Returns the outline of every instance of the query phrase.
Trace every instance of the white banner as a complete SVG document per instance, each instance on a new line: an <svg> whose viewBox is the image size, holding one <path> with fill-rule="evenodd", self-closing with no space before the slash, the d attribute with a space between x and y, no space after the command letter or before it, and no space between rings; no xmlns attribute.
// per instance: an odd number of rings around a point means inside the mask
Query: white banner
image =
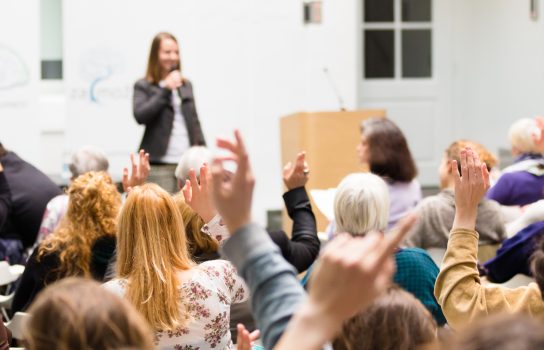
<svg viewBox="0 0 544 350"><path fill-rule="evenodd" d="M1 0L0 5L0 142L7 148L13 150L28 161L34 163L39 161L40 151L38 146L40 139L40 133L39 112L37 107L39 74L39 0Z"/></svg>

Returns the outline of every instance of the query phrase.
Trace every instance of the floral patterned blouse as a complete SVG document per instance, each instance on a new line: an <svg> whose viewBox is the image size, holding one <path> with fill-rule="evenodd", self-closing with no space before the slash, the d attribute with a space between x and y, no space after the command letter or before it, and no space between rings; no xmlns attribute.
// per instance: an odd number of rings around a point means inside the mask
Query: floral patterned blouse
<svg viewBox="0 0 544 350"><path fill-rule="evenodd" d="M187 326L171 331L156 331L155 336L155 343L158 349L189 350L224 349L234 349L229 330L230 314L230 305L248 300L249 291L243 279L237 275L235 268L227 260L213 260L197 265L190 279L183 282L181 286L184 293L192 320ZM123 297L127 282L123 279L115 279L104 284L105 288Z"/></svg>

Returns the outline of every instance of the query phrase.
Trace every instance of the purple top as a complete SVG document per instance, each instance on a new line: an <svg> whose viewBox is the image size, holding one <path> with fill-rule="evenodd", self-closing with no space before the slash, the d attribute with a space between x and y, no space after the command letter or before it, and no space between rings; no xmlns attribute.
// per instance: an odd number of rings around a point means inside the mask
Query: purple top
<svg viewBox="0 0 544 350"><path fill-rule="evenodd" d="M490 188L487 194L487 198L494 200L503 205L524 205L532 203L544 198L544 167L540 169L540 165L536 165L533 169L508 172L502 174L496 184ZM513 166L522 161L531 159L536 160L544 160L542 155L525 154L517 158Z"/></svg>
<svg viewBox="0 0 544 350"><path fill-rule="evenodd" d="M390 229L409 212L415 207L422 198L421 186L418 181L415 179L410 182L391 182L386 181L389 189L390 203L390 215L388 223L388 229Z"/></svg>

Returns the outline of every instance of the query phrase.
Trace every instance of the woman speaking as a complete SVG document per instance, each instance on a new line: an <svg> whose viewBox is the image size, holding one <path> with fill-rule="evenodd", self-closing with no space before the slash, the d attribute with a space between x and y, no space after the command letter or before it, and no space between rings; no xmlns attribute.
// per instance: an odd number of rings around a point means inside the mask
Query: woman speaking
<svg viewBox="0 0 544 350"><path fill-rule="evenodd" d="M138 80L134 87L133 105L134 117L139 124L145 125L145 130L140 148L149 153L152 167L148 182L154 182L172 193L177 191L177 184L174 174L175 168L182 155L192 145L206 145L196 110L191 82L184 78L181 73L179 48L176 38L171 34L162 31L154 37L151 46L145 78Z"/></svg>

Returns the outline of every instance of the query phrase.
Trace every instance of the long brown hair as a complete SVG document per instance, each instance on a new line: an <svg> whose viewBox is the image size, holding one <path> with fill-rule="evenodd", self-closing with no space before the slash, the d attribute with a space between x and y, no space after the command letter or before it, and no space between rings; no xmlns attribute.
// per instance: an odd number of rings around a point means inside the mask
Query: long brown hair
<svg viewBox="0 0 544 350"><path fill-rule="evenodd" d="M174 196L174 200L182 216L183 221L185 225L185 230L189 254L193 257L203 254L217 253L219 247L219 242L214 238L201 232L201 230L205 223L201 217L186 203L182 194L179 193Z"/></svg>
<svg viewBox="0 0 544 350"><path fill-rule="evenodd" d="M417 175L417 169L406 139L404 135L398 126L390 120L385 118L372 118L364 120L361 124L361 132L366 138L369 150L369 163L370 171L377 175L393 181L408 182L412 181Z"/></svg>
<svg viewBox="0 0 544 350"><path fill-rule="evenodd" d="M437 338L437 326L429 311L411 294L392 284L390 288L378 298L370 307L344 323L341 333L333 342L334 350L367 350L378 349L385 350L408 349L415 349L420 346L434 342Z"/></svg>
<svg viewBox="0 0 544 350"><path fill-rule="evenodd" d="M96 240L104 236L115 236L116 230L116 218L121 202L120 195L108 174L104 172L88 172L76 178L70 186L67 192L69 197L68 208L65 216L61 221L58 228L42 242L38 249L38 262L45 254L58 253L60 265L54 272L59 274L63 277L77 275L90 276L91 249Z"/></svg>
<svg viewBox="0 0 544 350"><path fill-rule="evenodd" d="M171 196L157 185L151 183L135 187L128 196L121 210L118 221L117 260L117 270L119 277L127 279L128 283L126 293L126 297L144 317L155 330L172 330L185 325L189 322L189 314L183 301L177 275L179 271L191 269L194 265L188 254L185 232L182 217Z"/></svg>
<svg viewBox="0 0 544 350"><path fill-rule="evenodd" d="M159 62L159 53L160 47L162 40L166 39L170 39L174 41L179 46L177 39L171 34L167 32L159 32L153 39L150 50L149 54L147 67L146 74L146 80L153 84L158 84L161 79L161 68ZM182 60L178 59L177 66L180 71L181 69L181 61Z"/></svg>
<svg viewBox="0 0 544 350"><path fill-rule="evenodd" d="M53 284L40 293L29 310L30 318L23 328L26 349L33 350L45 350L54 349L63 350L82 349L86 350L95 349L113 350L118 349L131 349L150 350L154 349L152 331L145 321L128 302L120 298L104 288L97 282L85 279L72 277Z"/></svg>

